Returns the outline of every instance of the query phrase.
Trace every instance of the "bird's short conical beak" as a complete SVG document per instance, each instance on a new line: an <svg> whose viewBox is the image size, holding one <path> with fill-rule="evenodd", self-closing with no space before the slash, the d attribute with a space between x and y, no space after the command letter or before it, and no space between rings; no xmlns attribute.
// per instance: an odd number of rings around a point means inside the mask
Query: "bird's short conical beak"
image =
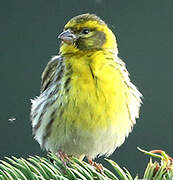
<svg viewBox="0 0 173 180"><path fill-rule="evenodd" d="M58 37L59 39L68 44L73 44L76 39L76 36L69 30L65 30L67 31L63 31Z"/></svg>

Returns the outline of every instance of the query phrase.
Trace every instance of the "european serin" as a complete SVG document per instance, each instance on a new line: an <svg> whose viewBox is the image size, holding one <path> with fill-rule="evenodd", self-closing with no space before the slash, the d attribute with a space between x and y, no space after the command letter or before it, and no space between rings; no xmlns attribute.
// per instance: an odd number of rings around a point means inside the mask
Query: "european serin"
<svg viewBox="0 0 173 180"><path fill-rule="evenodd" d="M123 61L117 56L118 52L116 39L113 33L108 27L103 20L93 14L83 14L73 18L65 25L64 30L59 36L62 41L59 54L51 59L47 65L42 75L41 90L40 96L32 100L31 117L34 137L40 143L41 147L52 152L58 152L61 156L72 155L81 159L86 155L90 161L97 156L104 155L108 156L113 153L116 148L122 144L136 122L139 115L139 110L141 103L141 94L134 85L130 81L128 72Z"/></svg>

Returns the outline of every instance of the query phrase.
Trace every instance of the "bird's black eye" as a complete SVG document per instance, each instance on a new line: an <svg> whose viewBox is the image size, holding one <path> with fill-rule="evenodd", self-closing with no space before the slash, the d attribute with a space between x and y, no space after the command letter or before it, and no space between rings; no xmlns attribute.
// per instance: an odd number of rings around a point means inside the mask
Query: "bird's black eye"
<svg viewBox="0 0 173 180"><path fill-rule="evenodd" d="M90 30L86 28L82 30L81 33L84 34L89 34Z"/></svg>

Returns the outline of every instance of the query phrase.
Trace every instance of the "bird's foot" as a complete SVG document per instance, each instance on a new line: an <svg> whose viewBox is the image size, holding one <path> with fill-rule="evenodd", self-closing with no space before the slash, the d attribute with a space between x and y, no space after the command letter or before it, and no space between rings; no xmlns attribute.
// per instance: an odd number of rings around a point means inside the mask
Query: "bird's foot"
<svg viewBox="0 0 173 180"><path fill-rule="evenodd" d="M56 154L66 167L66 163L70 161L70 160L69 156L65 153L63 151L59 150Z"/></svg>
<svg viewBox="0 0 173 180"><path fill-rule="evenodd" d="M101 173L103 172L103 168L102 164L94 162L92 159L93 158L87 157L88 161L89 164L93 166Z"/></svg>

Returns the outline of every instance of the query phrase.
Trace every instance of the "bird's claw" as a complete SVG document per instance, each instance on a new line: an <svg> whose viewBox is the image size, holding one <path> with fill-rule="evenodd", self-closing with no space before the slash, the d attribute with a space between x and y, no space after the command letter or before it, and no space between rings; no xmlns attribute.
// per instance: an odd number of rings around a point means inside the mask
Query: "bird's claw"
<svg viewBox="0 0 173 180"><path fill-rule="evenodd" d="M65 153L61 151L58 151L56 154L66 167L66 163L70 161L70 160L69 156Z"/></svg>
<svg viewBox="0 0 173 180"><path fill-rule="evenodd" d="M102 164L94 162L92 159L93 158L88 157L88 163L93 166L101 173L103 172L103 168Z"/></svg>

